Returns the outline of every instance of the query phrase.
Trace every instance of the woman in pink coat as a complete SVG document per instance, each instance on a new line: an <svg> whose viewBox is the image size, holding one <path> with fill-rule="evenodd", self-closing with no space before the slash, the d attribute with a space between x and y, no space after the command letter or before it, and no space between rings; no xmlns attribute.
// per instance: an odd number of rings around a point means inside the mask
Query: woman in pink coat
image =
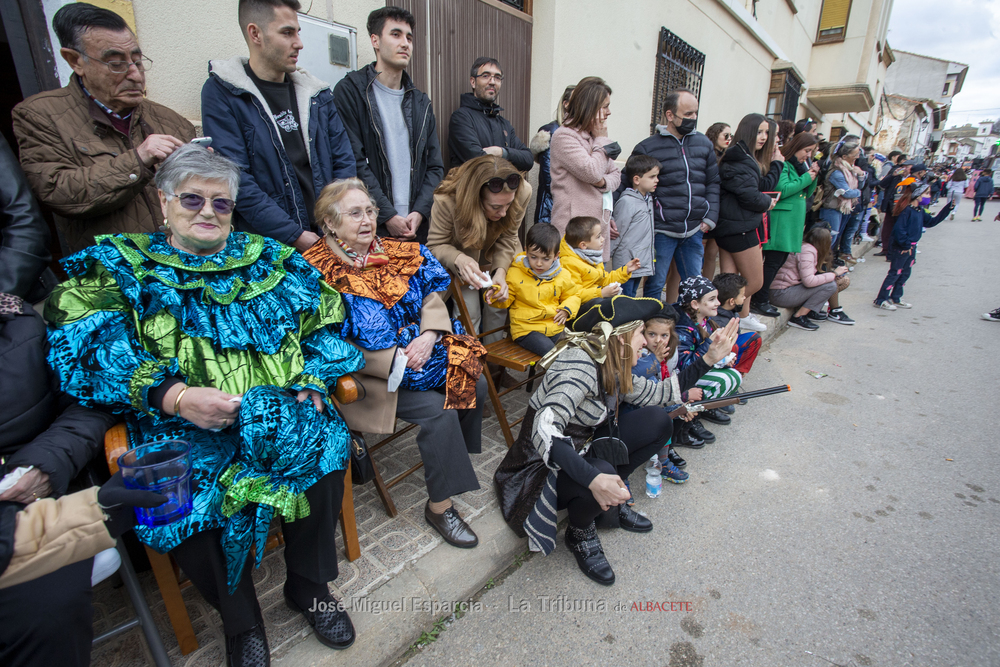
<svg viewBox="0 0 1000 667"><path fill-rule="evenodd" d="M570 219L580 216L589 216L601 219L604 238L604 259L609 260L612 203L611 195L620 185L620 171L613 162L621 152L619 145L608 138L607 119L610 114L611 88L599 77L586 77L580 81L569 99L566 122L554 132L551 141L551 189L553 200L551 222L563 234Z"/></svg>

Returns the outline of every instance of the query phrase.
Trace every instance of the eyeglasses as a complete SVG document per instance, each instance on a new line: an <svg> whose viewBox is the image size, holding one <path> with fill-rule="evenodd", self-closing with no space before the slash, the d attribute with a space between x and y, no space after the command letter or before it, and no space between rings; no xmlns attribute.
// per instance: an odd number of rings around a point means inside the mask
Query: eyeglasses
<svg viewBox="0 0 1000 667"><path fill-rule="evenodd" d="M198 211L202 210L206 202L206 198L200 195L191 193L185 193L177 194L176 193L166 195L168 199L178 198L182 207L188 210L194 211ZM215 198L211 200L213 210L217 213L223 215L227 215L231 214L235 207L235 201L227 198Z"/></svg>
<svg viewBox="0 0 1000 667"><path fill-rule="evenodd" d="M499 73L484 72L474 76L474 78L478 79L482 79L487 82L491 80L494 80L498 82L502 82L504 77Z"/></svg>
<svg viewBox="0 0 1000 667"><path fill-rule="evenodd" d="M344 214L355 222L362 222L366 217L376 221L380 209L372 206L364 208L355 208L348 211Z"/></svg>
<svg viewBox="0 0 1000 667"><path fill-rule="evenodd" d="M732 134L730 133L723 133L723 135L722 135L724 139L729 140L732 138Z"/></svg>
<svg viewBox="0 0 1000 667"><path fill-rule="evenodd" d="M129 61L118 60L110 61L103 61L97 58L92 57L85 53L79 52L86 58L106 65L112 73L119 74L123 74L128 72L130 66L134 65L139 72L145 72L150 70L152 66L152 60L145 56L139 56L138 59Z"/></svg>
<svg viewBox="0 0 1000 667"><path fill-rule="evenodd" d="M499 193L502 191L505 184L511 190L515 190L519 187L521 180L521 176L515 173L510 175L505 179L498 177L490 178L484 185L493 193Z"/></svg>

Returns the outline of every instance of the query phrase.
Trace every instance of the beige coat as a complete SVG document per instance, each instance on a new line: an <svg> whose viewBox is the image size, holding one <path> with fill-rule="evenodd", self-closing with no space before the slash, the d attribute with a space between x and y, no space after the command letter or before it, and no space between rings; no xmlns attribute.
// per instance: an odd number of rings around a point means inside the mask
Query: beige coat
<svg viewBox="0 0 1000 667"><path fill-rule="evenodd" d="M365 357L365 367L356 375L364 389L359 389L359 401L342 406L342 411L351 430L372 433L390 433L395 432L397 393L387 391L387 380L397 348L393 347L385 350L370 351L359 348ZM421 310L420 332L433 331L452 333L451 321L442 293L431 293L424 300Z"/></svg>
<svg viewBox="0 0 1000 667"><path fill-rule="evenodd" d="M53 572L67 565L89 558L102 551L114 547L117 541L106 530L103 512L97 503L98 487L93 487L57 499L45 498L28 505L18 513L14 539L14 553L8 566L0 576L0 589L23 583Z"/></svg>
<svg viewBox="0 0 1000 667"><path fill-rule="evenodd" d="M169 134L187 143L196 135L193 125L174 111L145 99L133 110L129 137L125 137L112 126L106 114L84 93L75 75L65 87L40 93L23 101L12 110L13 127L19 145L21 166L37 199L55 214L64 252L71 253L93 245L95 235L122 233L153 233L162 225L162 213L153 180L154 170L142 164L136 149L150 134Z"/></svg>
<svg viewBox="0 0 1000 667"><path fill-rule="evenodd" d="M508 269L515 255L522 251L516 229L503 234L496 225L488 225L483 247L479 249L460 247L456 230L455 203L453 196L434 195L428 238L426 246L437 259L451 272L458 273L455 262L462 253L479 262L481 270L491 272L497 269ZM520 191L520 203L525 211L532 192L530 185L526 183Z"/></svg>

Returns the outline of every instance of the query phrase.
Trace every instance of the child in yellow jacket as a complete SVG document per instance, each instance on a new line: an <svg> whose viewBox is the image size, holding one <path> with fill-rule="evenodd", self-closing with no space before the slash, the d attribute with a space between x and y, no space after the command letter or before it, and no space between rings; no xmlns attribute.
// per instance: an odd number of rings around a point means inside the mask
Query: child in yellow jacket
<svg viewBox="0 0 1000 667"><path fill-rule="evenodd" d="M624 266L609 273L605 269L603 259L603 250L605 239L602 233L601 221L596 218L587 216L580 216L571 219L567 225L564 239L560 245L560 259L564 268L572 275L573 279L580 287L580 297L582 304L597 298L614 296L621 293L621 285L630 279L632 272L640 268L640 261L634 258Z"/></svg>
<svg viewBox="0 0 1000 667"><path fill-rule="evenodd" d="M561 267L558 252L561 239L558 230L552 225L543 223L532 226L525 240L526 252L515 257L506 275L509 296L503 301L491 302L489 294L486 299L495 308L509 308L511 336L517 344L542 357L561 339L566 321L576 316L581 304L580 289L568 271Z"/></svg>

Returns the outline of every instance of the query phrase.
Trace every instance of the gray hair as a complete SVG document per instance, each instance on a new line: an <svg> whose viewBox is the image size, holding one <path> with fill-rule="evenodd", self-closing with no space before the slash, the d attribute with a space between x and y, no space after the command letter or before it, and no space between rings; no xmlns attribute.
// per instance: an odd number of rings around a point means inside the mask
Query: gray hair
<svg viewBox="0 0 1000 667"><path fill-rule="evenodd" d="M208 180L223 181L228 184L231 198L236 201L240 180L240 169L234 162L201 146L189 143L177 148L158 168L154 181L157 188L165 193L177 194L177 189L193 176Z"/></svg>

